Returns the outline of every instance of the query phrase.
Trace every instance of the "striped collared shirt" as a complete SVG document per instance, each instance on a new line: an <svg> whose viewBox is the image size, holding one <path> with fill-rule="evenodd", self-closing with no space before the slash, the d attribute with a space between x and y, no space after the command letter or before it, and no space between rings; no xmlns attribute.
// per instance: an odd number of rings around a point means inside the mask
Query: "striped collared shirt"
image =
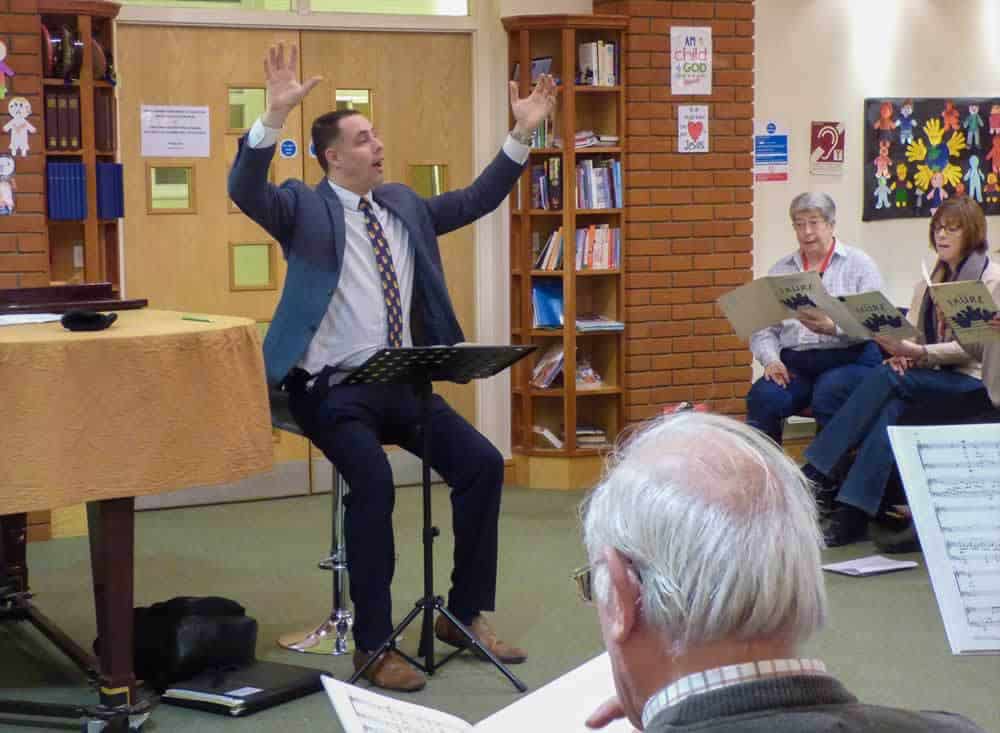
<svg viewBox="0 0 1000 733"><path fill-rule="evenodd" d="M691 674L677 680L661 690L647 701L642 712L643 727L647 728L655 717L664 710L675 705L692 696L756 680L787 676L814 675L827 675L825 664L817 659L800 659L766 660L725 666Z"/></svg>
<svg viewBox="0 0 1000 733"><path fill-rule="evenodd" d="M872 258L862 251L835 239L833 256L822 278L824 288L833 296L849 295L882 289L882 280L877 266ZM754 333L750 341L750 348L758 362L764 367L779 359L781 349L789 348L800 350L844 347L852 342L844 335L832 336L817 334L805 327L796 319L786 319L779 325L766 328ZM778 275L802 272L804 268L800 250L781 259L769 270L768 275Z"/></svg>

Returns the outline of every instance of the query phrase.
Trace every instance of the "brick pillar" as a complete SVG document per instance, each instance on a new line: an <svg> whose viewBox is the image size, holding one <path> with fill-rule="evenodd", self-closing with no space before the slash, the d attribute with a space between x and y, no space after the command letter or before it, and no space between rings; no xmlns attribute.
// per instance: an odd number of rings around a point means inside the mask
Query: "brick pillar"
<svg viewBox="0 0 1000 733"><path fill-rule="evenodd" d="M627 420L638 421L657 414L663 405L685 400L710 402L714 411L741 415L751 376L750 353L732 331L714 301L728 289L752 279L752 155L754 7L752 0L720 0L696 2L689 0L594 0L594 12L630 16L627 65L627 149L626 166L627 244ZM670 88L669 50L671 26L712 26L714 76L711 96L672 96ZM708 104L709 108L710 153L695 154L677 153L677 104Z"/></svg>
<svg viewBox="0 0 1000 733"><path fill-rule="evenodd" d="M28 119L38 132L29 136L30 151L28 156L17 155L15 159L15 213L10 216L0 216L0 288L49 285L49 266L44 193L44 128L40 28L41 23L36 0L0 0L0 40L7 45L8 55L5 61L16 74L7 78L7 97L0 101L0 128L11 119L7 108L13 97L24 97L31 103L32 113ZM0 153L8 154L10 137L7 132L0 135Z"/></svg>

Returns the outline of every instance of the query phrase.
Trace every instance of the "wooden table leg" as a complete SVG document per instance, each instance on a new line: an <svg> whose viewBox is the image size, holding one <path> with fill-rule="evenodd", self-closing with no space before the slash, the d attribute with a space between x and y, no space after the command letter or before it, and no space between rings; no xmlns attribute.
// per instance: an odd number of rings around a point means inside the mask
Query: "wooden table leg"
<svg viewBox="0 0 1000 733"><path fill-rule="evenodd" d="M99 646L97 650L101 669L100 702L107 706L130 705L135 699L135 678L133 666L134 540L134 498L122 498L87 503L88 521Z"/></svg>

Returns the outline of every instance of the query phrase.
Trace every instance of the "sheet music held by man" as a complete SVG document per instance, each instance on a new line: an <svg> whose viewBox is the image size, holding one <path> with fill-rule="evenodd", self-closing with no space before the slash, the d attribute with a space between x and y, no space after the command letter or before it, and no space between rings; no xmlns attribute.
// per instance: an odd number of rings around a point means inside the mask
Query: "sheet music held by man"
<svg viewBox="0 0 1000 733"><path fill-rule="evenodd" d="M1000 340L1000 332L994 330L987 324L1000 309L985 284L978 281L959 281L932 285L930 289L931 297L946 318L957 340L964 345L987 343Z"/></svg>
<svg viewBox="0 0 1000 733"><path fill-rule="evenodd" d="M795 318L798 311L811 309L822 311L832 319L848 337L860 340L872 337L872 330L864 326L851 312L845 304L833 296L825 289L816 271L762 277L738 287L720 297L718 302L737 334L747 340L757 331L781 323L784 319Z"/></svg>
<svg viewBox="0 0 1000 733"><path fill-rule="evenodd" d="M889 435L914 520L951 649L954 654L1000 653L1000 424L923 427L889 427Z"/></svg>
<svg viewBox="0 0 1000 733"><path fill-rule="evenodd" d="M615 693L609 656L605 653L592 659L481 721L474 726L455 716L425 707L398 700L327 677L322 678L325 688L346 733L466 733L471 730L480 733L507 733L511 731L545 731L549 733L586 733L585 718L598 706ZM633 729L627 720L619 719L602 729L606 733L632 733Z"/></svg>

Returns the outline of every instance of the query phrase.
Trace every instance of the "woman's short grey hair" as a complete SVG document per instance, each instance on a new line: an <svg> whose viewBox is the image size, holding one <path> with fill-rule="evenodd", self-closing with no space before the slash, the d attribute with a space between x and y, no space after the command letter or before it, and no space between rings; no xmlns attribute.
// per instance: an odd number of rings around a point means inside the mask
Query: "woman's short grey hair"
<svg viewBox="0 0 1000 733"><path fill-rule="evenodd" d="M606 603L610 585L603 551L612 547L631 561L641 578L642 615L661 631L672 655L683 653L685 649L720 640L782 639L795 644L805 640L826 623L826 597L819 557L823 543L809 483L795 464L766 436L743 423L720 415L689 412L661 418L642 428L616 452L606 476L581 505L584 542L593 570L595 600Z"/></svg>
<svg viewBox="0 0 1000 733"><path fill-rule="evenodd" d="M834 226L836 221L836 206L833 200L828 194L820 192L806 192L798 195L791 202L789 209L789 216L793 221L797 215L810 211L817 211L830 226Z"/></svg>

